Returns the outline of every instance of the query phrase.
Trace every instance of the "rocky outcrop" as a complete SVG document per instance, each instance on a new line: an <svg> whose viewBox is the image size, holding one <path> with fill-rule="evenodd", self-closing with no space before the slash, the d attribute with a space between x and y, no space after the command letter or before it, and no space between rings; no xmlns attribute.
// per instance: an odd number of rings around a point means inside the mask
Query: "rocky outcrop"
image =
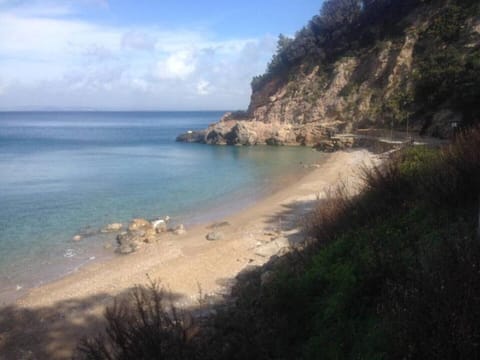
<svg viewBox="0 0 480 360"><path fill-rule="evenodd" d="M260 86L253 88L248 112L226 113L219 122L209 126L206 130L180 135L177 140L222 145L253 145L257 144L280 145L316 145L328 142L333 135L371 127L415 131L424 131L427 126L431 129L425 133L441 136L449 136L449 127L452 122L462 122L461 115L450 110L448 101L437 108L424 111L425 103L416 104L414 98L415 80L418 76L417 59L423 56L420 49L428 39L434 5L419 8L403 20L401 24L403 35L390 36L352 52L346 52L332 59L330 63L308 59L291 67L286 74L267 76ZM464 26L472 29L468 38L458 40L458 44L469 51L479 46L480 19L472 17Z"/></svg>
<svg viewBox="0 0 480 360"><path fill-rule="evenodd" d="M180 142L195 143L202 143L204 140L205 135L205 131L188 131L185 133L181 134L177 136L176 141Z"/></svg>
<svg viewBox="0 0 480 360"><path fill-rule="evenodd" d="M244 119L246 120L232 120L220 121L212 125L204 131L202 131L203 137L199 137L197 142L214 145L255 145L259 144L268 145L313 145L317 143L321 140L329 137L338 132L343 132L344 128L344 124L340 122L324 123L294 124L278 124ZM182 136L178 136L177 141L181 141Z"/></svg>

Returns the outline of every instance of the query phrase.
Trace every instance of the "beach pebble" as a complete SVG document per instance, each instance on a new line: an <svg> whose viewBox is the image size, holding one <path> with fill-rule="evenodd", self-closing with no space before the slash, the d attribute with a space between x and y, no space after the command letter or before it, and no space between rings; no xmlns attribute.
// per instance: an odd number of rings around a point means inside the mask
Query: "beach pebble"
<svg viewBox="0 0 480 360"><path fill-rule="evenodd" d="M76 235L71 239L74 241L78 241L82 240L82 236L80 235Z"/></svg>
<svg viewBox="0 0 480 360"><path fill-rule="evenodd" d="M221 232L214 231L212 232L211 232L206 235L206 239L210 241L222 240L224 237L223 233Z"/></svg>

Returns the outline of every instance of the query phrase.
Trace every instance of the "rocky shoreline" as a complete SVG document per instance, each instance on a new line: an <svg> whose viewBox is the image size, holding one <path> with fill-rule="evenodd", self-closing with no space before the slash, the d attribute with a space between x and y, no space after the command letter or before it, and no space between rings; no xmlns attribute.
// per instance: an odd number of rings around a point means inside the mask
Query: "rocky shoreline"
<svg viewBox="0 0 480 360"><path fill-rule="evenodd" d="M357 148L367 149L375 153L382 153L411 143L415 140L411 135L396 131L397 139L390 138L374 135L364 134L365 130L359 130L354 133L346 133L346 124L342 122L328 123L307 123L303 124L281 123L267 123L248 118L234 119L232 113L227 112L219 121L210 125L204 130L191 130L177 136L176 142L195 143L213 145L248 146L260 145L281 146L309 146L319 151L326 152L331 152ZM367 131L375 133L379 131L386 131L379 129L368 129Z"/></svg>
<svg viewBox="0 0 480 360"><path fill-rule="evenodd" d="M268 123L246 118L244 119L232 119L232 113L228 112L218 122L211 124L206 130L193 131L189 131L178 136L175 141L193 143L201 143L213 145L294 145L313 146L322 141L344 130L342 122L328 124L312 123L302 124L280 123Z"/></svg>

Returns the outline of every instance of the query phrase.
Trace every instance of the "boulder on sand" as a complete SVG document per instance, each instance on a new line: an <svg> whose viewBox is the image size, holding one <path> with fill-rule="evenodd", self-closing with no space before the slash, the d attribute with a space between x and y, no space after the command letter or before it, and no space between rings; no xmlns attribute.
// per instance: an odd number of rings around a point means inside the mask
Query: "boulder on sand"
<svg viewBox="0 0 480 360"><path fill-rule="evenodd" d="M118 252L122 254L127 254L131 253L135 251L140 247L141 239L141 238L135 235L134 232L128 231L118 234L116 239L118 244L117 251Z"/></svg>
<svg viewBox="0 0 480 360"><path fill-rule="evenodd" d="M145 230L151 228L153 228L151 223L148 220L140 218L136 218L132 220L128 227L129 232L130 231L141 230Z"/></svg>
<svg viewBox="0 0 480 360"><path fill-rule="evenodd" d="M170 219L169 215L168 217L167 215L165 218L152 221L152 227L155 229L156 233L160 233L165 232L169 229L168 228L167 226Z"/></svg>
<svg viewBox="0 0 480 360"><path fill-rule="evenodd" d="M129 225L128 230L121 233L117 235L117 245L118 243L117 251L123 254L127 254L135 251L139 248L142 243L149 243L154 242L157 238L156 231L150 222L144 219L133 219Z"/></svg>

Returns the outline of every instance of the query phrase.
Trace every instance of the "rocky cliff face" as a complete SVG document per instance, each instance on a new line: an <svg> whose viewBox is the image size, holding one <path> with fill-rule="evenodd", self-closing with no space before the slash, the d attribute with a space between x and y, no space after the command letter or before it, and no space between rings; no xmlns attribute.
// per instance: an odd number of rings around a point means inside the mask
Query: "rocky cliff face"
<svg viewBox="0 0 480 360"><path fill-rule="evenodd" d="M228 112L219 122L212 125L202 132L196 132L179 137L178 141L192 141L213 144L244 145L264 144L277 145L315 145L335 134L347 132L364 127L389 127L394 123L397 128L409 127L418 130L425 126L426 120L425 115L412 117L419 110L419 106L414 104L406 111L404 104L411 101L416 75L416 50L417 44L430 25L432 8L425 8L406 18L403 34L363 49L352 56L342 56L328 67L301 64L291 71L287 81L274 78L252 93L249 109L244 118L234 120ZM428 115L429 129L446 132L452 119L461 121L461 115L444 105L435 112ZM478 49L480 42L480 18L469 19L468 26L469 41L463 46ZM406 118L410 118L410 124L406 123Z"/></svg>

